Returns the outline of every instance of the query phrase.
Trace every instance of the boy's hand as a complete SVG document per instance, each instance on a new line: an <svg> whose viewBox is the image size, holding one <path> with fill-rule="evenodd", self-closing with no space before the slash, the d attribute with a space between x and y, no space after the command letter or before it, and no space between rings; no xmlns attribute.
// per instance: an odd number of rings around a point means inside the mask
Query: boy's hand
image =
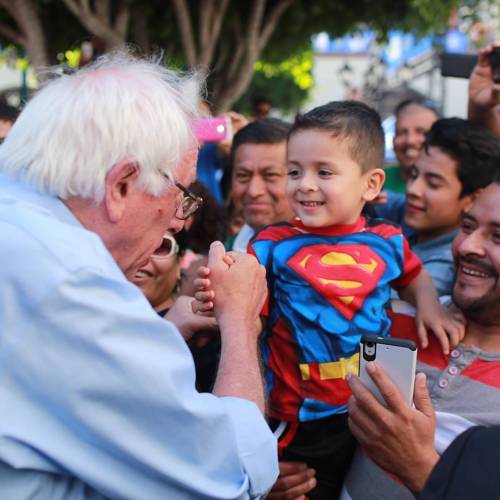
<svg viewBox="0 0 500 500"><path fill-rule="evenodd" d="M210 274L210 268L201 265L197 272L198 277L194 281L195 290L196 290L194 295L195 299L192 304L192 309L195 314L213 314L213 299L215 298L215 294L211 287L209 276Z"/></svg>
<svg viewBox="0 0 500 500"><path fill-rule="evenodd" d="M465 323L464 318L455 311L447 309L437 302L430 302L424 307L419 307L417 310L416 319L418 336L420 340L422 348L426 348L428 344L428 331L431 331L438 339L442 347L443 353L447 355L451 347L455 347L463 338L465 333Z"/></svg>
<svg viewBox="0 0 500 500"><path fill-rule="evenodd" d="M197 314L212 315L213 313L215 293L211 288L210 275L210 269L204 265L198 268L197 275L199 276L194 281L195 290L196 290L194 295L195 299L192 304L192 311ZM235 262L230 252L224 255L223 260L229 266Z"/></svg>

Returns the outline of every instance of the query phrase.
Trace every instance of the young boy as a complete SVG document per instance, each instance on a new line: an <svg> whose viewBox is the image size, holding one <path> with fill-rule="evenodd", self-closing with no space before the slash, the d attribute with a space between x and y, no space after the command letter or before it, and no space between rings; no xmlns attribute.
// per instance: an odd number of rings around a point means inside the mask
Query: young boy
<svg viewBox="0 0 500 500"><path fill-rule="evenodd" d="M457 320L450 319L439 304L432 282L402 235L400 228L379 219L370 220L360 215L364 204L378 196L384 181L383 163L384 137L379 116L374 110L359 102L332 102L297 117L289 135L287 196L298 219L266 227L249 243L249 249L266 268L269 291L263 315L266 324L262 339L262 349L268 390L270 423L279 438L280 459L304 461L316 471L317 487L307 495L312 499L337 497L354 448L354 442L347 425L347 403L350 393L345 378L348 372L357 372L359 340L362 334L389 335L390 322L386 310L389 302L391 286L397 288L401 297L417 306L417 318L422 344L426 345L426 329L432 329L442 342L444 351L449 349L445 331L457 342L461 326Z"/></svg>

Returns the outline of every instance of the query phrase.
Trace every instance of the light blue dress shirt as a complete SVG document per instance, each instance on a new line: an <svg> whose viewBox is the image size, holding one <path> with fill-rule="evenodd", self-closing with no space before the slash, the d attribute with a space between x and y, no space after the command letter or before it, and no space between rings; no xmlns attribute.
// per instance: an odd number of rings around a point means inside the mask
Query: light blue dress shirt
<svg viewBox="0 0 500 500"><path fill-rule="evenodd" d="M195 389L195 372L190 352L175 326L156 315L140 291L126 279L97 235L84 229L64 204L54 197L38 193L23 184L0 175L0 500L32 499L39 500L120 498L125 499L252 498L264 494L272 485L278 474L276 442L255 404L246 400L198 393Z"/></svg>

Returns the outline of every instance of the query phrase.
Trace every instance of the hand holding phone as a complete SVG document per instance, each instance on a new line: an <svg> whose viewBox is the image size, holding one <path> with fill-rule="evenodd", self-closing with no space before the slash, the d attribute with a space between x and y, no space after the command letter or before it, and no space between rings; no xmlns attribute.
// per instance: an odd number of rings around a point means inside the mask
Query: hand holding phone
<svg viewBox="0 0 500 500"><path fill-rule="evenodd" d="M411 341L402 339L386 338L376 336L364 335L361 339L360 344L359 367L359 377L380 403L386 406L386 403L378 388L366 370L366 365L368 362L375 361L381 366L388 376L398 388L403 399L407 404L412 405L415 379L416 361L417 349L415 343Z"/></svg>

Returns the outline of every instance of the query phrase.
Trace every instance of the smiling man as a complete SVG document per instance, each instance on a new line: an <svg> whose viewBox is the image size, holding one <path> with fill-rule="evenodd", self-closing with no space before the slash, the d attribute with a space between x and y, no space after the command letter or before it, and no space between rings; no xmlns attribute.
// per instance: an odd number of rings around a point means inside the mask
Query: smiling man
<svg viewBox="0 0 500 500"><path fill-rule="evenodd" d="M471 204L479 190L490 183L500 162L500 141L485 129L459 118L437 120L428 133L422 152L410 172L406 190L406 196L390 194L387 204L369 207L376 215L401 224L414 252L420 257L424 266L431 276L440 296L450 294L454 275L453 261L451 253L451 243L457 232L463 211Z"/></svg>
<svg viewBox="0 0 500 500"><path fill-rule="evenodd" d="M199 394L195 387L195 368L185 341L194 320L190 302L172 323L157 316L139 289L128 281L158 248L166 231L177 233L201 203L186 187L194 180L197 145L192 128L196 100L183 90L195 84L158 64L117 51L72 74L55 77L28 102L0 151L0 498L86 499L254 498L267 492L277 476L276 441L263 418L264 396L257 345L256 321L263 304L266 271L251 256L233 254L229 264L221 242L212 244L208 263L217 297L213 307L221 332L222 352L213 393Z"/></svg>
<svg viewBox="0 0 500 500"><path fill-rule="evenodd" d="M287 160L286 155L287 141L290 125L278 119L265 119L252 122L244 127L235 134L231 151L232 175L231 193L235 204L241 204L243 208L243 216L245 223L240 232L234 239L228 240L225 247L245 252L249 241L256 231L268 225L291 219L293 214L289 206L286 193Z"/></svg>
<svg viewBox="0 0 500 500"><path fill-rule="evenodd" d="M417 371L425 373L426 378L418 374L415 391L415 407L408 407L379 367L371 367L371 374L389 404L384 407L368 392L359 379L352 377L350 385L354 395L350 401L350 425L364 451L358 452L347 480L342 500L365 499L368 487L371 499L390 500L414 499L411 491L419 493L441 455L459 434L476 425L493 426L500 425L500 225L500 177L497 172L496 180L482 191L470 209L463 217L460 229L453 243L453 250L457 271L453 292L453 300L467 320L466 332L462 342L446 357L432 343L427 350L418 353ZM499 487L492 493L492 486L498 475L497 449L488 449L486 443L475 449L478 461L474 462L474 450L460 482L462 490L449 484L449 477L459 475L457 469L441 470L441 476L436 475L420 498L495 498ZM415 338L411 325L396 316L393 331L396 337ZM381 468L398 476L409 489L381 470ZM491 453L496 459L484 461L483 451ZM371 458L379 467L366 458Z"/></svg>
<svg viewBox="0 0 500 500"><path fill-rule="evenodd" d="M398 161L398 164L385 169L386 177L384 189L395 192L405 193L405 184L409 177L411 168L413 167L421 152L425 141L425 135L439 116L436 110L430 101L423 99L408 99L400 103L396 108L394 113L396 118L395 131L393 142L394 152Z"/></svg>

